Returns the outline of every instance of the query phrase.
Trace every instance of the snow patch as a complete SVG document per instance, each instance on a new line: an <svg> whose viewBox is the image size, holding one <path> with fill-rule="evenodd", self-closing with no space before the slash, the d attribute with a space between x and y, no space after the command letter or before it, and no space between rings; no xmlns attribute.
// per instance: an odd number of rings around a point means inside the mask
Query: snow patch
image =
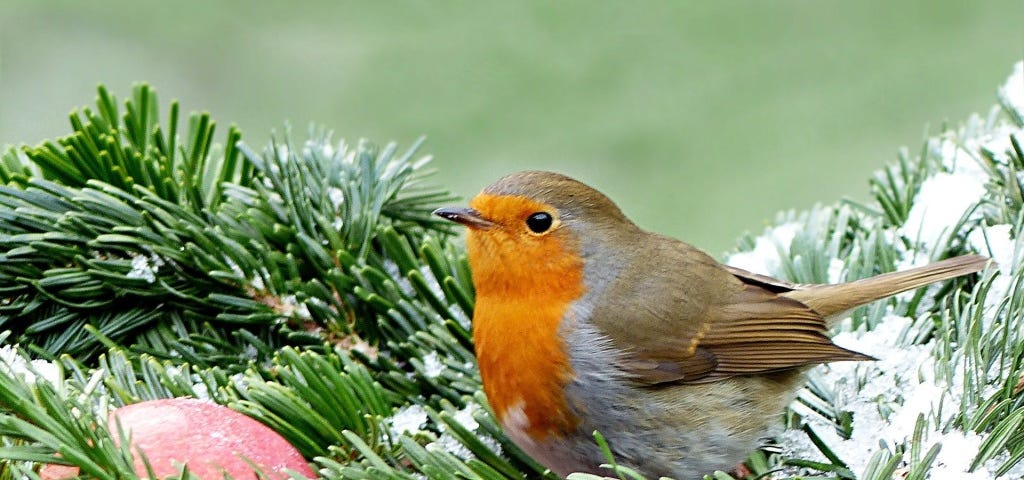
<svg viewBox="0 0 1024 480"><path fill-rule="evenodd" d="M473 416L482 408L477 404L470 401L465 407L452 414L453 420L468 430L477 434L477 439L495 453L501 455L502 451L500 443L490 435L477 431L479 424ZM442 424L438 426L442 433L435 442L432 442L425 447L429 450L441 450L452 454L464 460L468 460L473 457L472 452L454 436L449 433L446 425Z"/></svg>
<svg viewBox="0 0 1024 480"><path fill-rule="evenodd" d="M59 385L62 378L59 366L55 363L40 359L28 360L20 353L18 346L5 345L0 348L0 374L11 374L21 377L26 383L34 383L40 381L48 382L55 386Z"/></svg>
<svg viewBox="0 0 1024 480"><path fill-rule="evenodd" d="M875 362L839 362L817 367L812 374L823 385L833 386L834 404L853 415L853 429L849 439L842 438L831 423L798 401L792 406L824 441L856 472L863 469L882 442L888 445L899 445L911 440L919 415L927 416L944 405L944 411L955 411L952 395L957 389L936 381L933 374L935 360L931 357L932 345L907 345L899 340L913 323L911 318L888 314L875 329L867 332L842 332L834 338L836 344L880 358ZM817 448L801 431L788 431L782 436L787 453L800 458L811 458L827 461ZM942 449L936 461L952 466L963 464L964 450ZM967 465L978 450L967 451Z"/></svg>
<svg viewBox="0 0 1024 480"><path fill-rule="evenodd" d="M828 270L828 282L833 284L842 282L846 266L846 264L843 260L836 258L830 260Z"/></svg>
<svg viewBox="0 0 1024 480"><path fill-rule="evenodd" d="M334 187L328 187L327 190L328 197L335 211L339 210L344 203L345 197L344 192L340 188Z"/></svg>
<svg viewBox="0 0 1024 480"><path fill-rule="evenodd" d="M138 279L142 279L149 283L154 283L156 279L156 274L161 266L165 264L164 260L155 254L149 256L141 255L137 255L132 258L131 264L132 268L126 275L127 278Z"/></svg>
<svg viewBox="0 0 1024 480"><path fill-rule="evenodd" d="M444 371L446 367L444 363L440 359L439 355L436 351L432 351L422 358L423 366L423 375L430 379L438 378Z"/></svg>
<svg viewBox="0 0 1024 480"><path fill-rule="evenodd" d="M732 254L726 261L728 265L746 270L755 273L774 276L779 276L782 272L781 253L787 252L796 234L806 227L802 224L795 222L790 222L766 229L765 233L756 239L754 249L747 252L740 252Z"/></svg>
<svg viewBox="0 0 1024 480"><path fill-rule="evenodd" d="M994 263L998 274L994 277L989 291L985 298L986 318L990 317L993 311L1008 294L1010 289L1013 288L1014 276L1016 272L1015 265L1019 265L1021 246L1019 239L1013 239L1012 225L1006 224L988 226L971 231L968 235L968 243L974 249L989 257Z"/></svg>
<svg viewBox="0 0 1024 480"><path fill-rule="evenodd" d="M902 235L912 241L921 243L930 248L937 248L944 245L956 226L968 211L975 207L978 201L985 192L985 180L979 176L951 173L939 173L923 182L915 199L907 220L899 230Z"/></svg>
<svg viewBox="0 0 1024 480"><path fill-rule="evenodd" d="M1024 114L1024 62L1017 62L1010 76L999 90L999 93L1005 103L1018 112Z"/></svg>
<svg viewBox="0 0 1024 480"><path fill-rule="evenodd" d="M281 302L279 310L279 314L289 317L293 317L302 320L311 320L312 316L305 302L300 302L294 294L281 297Z"/></svg>
<svg viewBox="0 0 1024 480"><path fill-rule="evenodd" d="M427 423L428 419L427 413L421 405L413 404L399 409L393 416L389 418L391 438L395 441L403 434L407 434L414 435L420 432L423 425Z"/></svg>

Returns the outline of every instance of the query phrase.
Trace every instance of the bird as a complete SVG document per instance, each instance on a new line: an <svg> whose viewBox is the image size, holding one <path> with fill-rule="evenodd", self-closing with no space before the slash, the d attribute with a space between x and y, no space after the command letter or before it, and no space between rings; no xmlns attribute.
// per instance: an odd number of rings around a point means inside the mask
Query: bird
<svg viewBox="0 0 1024 480"><path fill-rule="evenodd" d="M722 264L693 245L639 228L603 193L565 175L544 171L523 171L502 177L482 190L466 207L439 207L434 214L467 227L466 244L475 297L471 334L486 398L505 434L526 453L561 477L574 472L608 474L600 465L607 462L593 435L596 430L604 437L617 465L629 467L647 477L697 478L741 464L780 423L780 415L795 398L810 367L825 362L874 360L869 356L833 344L828 331L836 317L858 306L928 284L984 270L989 260L981 255L963 255L912 269L839 284L796 284Z"/></svg>

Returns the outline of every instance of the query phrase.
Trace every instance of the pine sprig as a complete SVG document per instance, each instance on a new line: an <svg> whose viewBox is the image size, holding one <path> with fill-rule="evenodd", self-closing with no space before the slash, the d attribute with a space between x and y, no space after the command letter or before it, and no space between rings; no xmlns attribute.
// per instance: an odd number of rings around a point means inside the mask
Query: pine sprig
<svg viewBox="0 0 1024 480"><path fill-rule="evenodd" d="M70 114L73 133L56 141L24 150L26 162L10 162L0 175L6 181L24 181L34 176L28 173L37 170L40 177L72 187L83 188L89 180L96 180L128 192L134 192L139 187L152 192L162 199L190 207L195 214L215 208L223 198L220 190L225 183L248 185L252 180L252 165L242 161L236 146L241 134L234 126L228 129L223 155L213 153L215 124L208 113L192 114L183 140L179 139L179 106L176 101L171 103L165 131L159 122L158 101L155 90L143 83L133 89L132 99L124 103L125 113L119 113L118 102L103 86L99 86L95 112L88 107Z"/></svg>
<svg viewBox="0 0 1024 480"><path fill-rule="evenodd" d="M140 85L119 115L116 100L101 86L96 109L72 114L73 133L55 143L7 153L2 171L9 185L0 187L0 286L8 299L0 308L0 327L14 331L14 340L48 356L67 353L85 358L102 351L102 338L156 355L184 356L197 363L244 364L247 351L267 355L284 344L307 345L321 340L305 332L321 328L347 336L362 304L355 276L373 264L380 270L386 263L376 236L388 230L417 243L429 232L444 235L451 229L429 215L434 202L452 199L448 193L424 184L426 158L414 159L419 142L400 156L393 144L379 151L366 141L351 149L343 142L332 146L329 133L319 132L300 149L291 148L289 139L274 142L261 156L240 144L238 130L230 129L223 155L215 155L214 124L207 114L193 114L185 140L178 140L178 106L172 103L166 131L159 125L155 91ZM371 320L364 335L373 338L376 326Z"/></svg>

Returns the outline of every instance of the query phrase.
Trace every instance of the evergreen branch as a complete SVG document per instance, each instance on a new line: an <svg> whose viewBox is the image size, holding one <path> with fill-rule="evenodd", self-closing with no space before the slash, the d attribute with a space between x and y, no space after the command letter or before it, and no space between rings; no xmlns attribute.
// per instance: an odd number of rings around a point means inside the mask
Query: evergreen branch
<svg viewBox="0 0 1024 480"><path fill-rule="evenodd" d="M8 299L0 308L0 328L12 329L15 340L52 357L62 352L86 358L102 351L100 339L88 333L87 326L115 343L134 346L141 351L186 356L197 363L244 364L246 348L265 356L283 344L307 345L321 341L303 331L322 328L348 336L357 311L365 310L352 270L380 272L390 260L377 251L377 235L386 231L418 244L427 232L446 233L450 227L429 215L435 201L451 199L448 193L423 185L427 158L413 159L418 143L400 156L393 144L379 152L364 141L356 148L330 145L330 134L319 131L299 152L276 140L262 157L240 144L238 131L230 130L224 156L212 156L214 124L206 113L191 116L187 138L177 139L178 105L172 104L167 133L159 126L156 94L145 85L137 87L120 115L114 98L101 86L96 111L88 109L72 115L73 134L55 143L5 154L3 176L12 182L0 188L0 287ZM221 358L202 353L205 340L214 342ZM375 342L376 325L359 332ZM444 309L444 303L430 295L434 309ZM425 280L414 276L422 294ZM244 326L244 333L234 333L234 326Z"/></svg>

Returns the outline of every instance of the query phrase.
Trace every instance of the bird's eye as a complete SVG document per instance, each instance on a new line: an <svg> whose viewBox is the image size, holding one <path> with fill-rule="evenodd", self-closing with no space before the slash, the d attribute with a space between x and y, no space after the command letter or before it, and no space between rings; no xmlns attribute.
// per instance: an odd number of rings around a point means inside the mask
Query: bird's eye
<svg viewBox="0 0 1024 480"><path fill-rule="evenodd" d="M553 219L551 215L545 212L537 212L530 215L526 220L526 224L531 231L538 234L543 233L550 229L553 223Z"/></svg>

